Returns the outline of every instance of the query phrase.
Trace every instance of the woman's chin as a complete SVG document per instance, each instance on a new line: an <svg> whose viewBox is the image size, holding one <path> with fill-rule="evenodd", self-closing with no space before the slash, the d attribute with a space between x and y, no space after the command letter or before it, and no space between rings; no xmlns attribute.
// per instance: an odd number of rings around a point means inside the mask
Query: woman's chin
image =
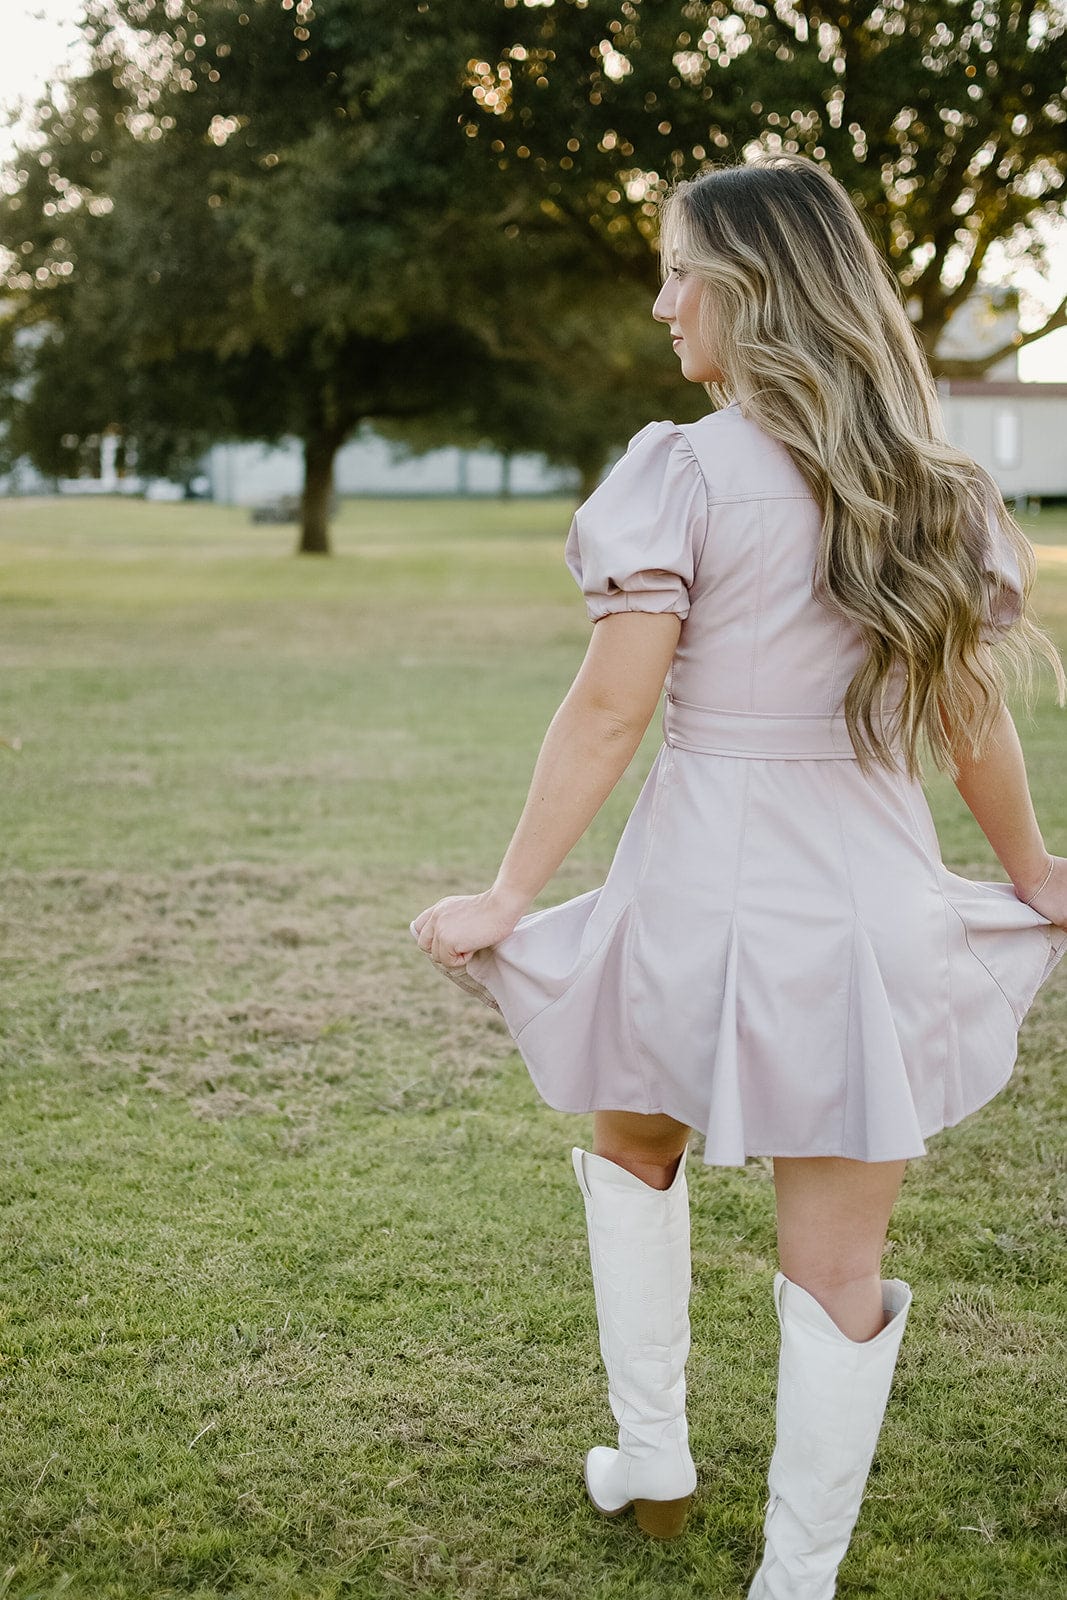
<svg viewBox="0 0 1067 1600"><path fill-rule="evenodd" d="M686 352L680 352L680 368L682 376L688 381L696 383L706 383L720 381L721 375L718 370L706 363L691 359Z"/></svg>

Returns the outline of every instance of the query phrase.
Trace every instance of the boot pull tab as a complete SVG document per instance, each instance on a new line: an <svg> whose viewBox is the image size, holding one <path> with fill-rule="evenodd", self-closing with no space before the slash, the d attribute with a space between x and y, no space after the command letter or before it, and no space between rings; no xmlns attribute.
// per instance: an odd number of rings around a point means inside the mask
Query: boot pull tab
<svg viewBox="0 0 1067 1600"><path fill-rule="evenodd" d="M581 1147L572 1147L572 1160L577 1180L582 1193L586 1199L593 1200L585 1174L583 1161L584 1151Z"/></svg>

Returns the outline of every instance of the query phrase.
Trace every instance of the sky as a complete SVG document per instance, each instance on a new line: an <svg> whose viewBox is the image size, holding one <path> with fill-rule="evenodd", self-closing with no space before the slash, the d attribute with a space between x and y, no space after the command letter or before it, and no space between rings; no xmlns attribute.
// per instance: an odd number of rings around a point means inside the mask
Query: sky
<svg viewBox="0 0 1067 1600"><path fill-rule="evenodd" d="M17 131L6 127L7 113L31 104L51 76L78 66L80 41L75 21L81 10L81 0L4 0L4 49L0 56L0 165L9 158ZM1059 225L1050 278L1044 281L1030 263L1010 266L1006 253L999 246L989 250L985 280L1016 283L1022 294L1021 326L1024 332L1040 324L1042 308L1047 313L1067 292L1067 221ZM1067 329L1062 329L1024 349L1019 356L1019 377L1025 381L1067 381Z"/></svg>

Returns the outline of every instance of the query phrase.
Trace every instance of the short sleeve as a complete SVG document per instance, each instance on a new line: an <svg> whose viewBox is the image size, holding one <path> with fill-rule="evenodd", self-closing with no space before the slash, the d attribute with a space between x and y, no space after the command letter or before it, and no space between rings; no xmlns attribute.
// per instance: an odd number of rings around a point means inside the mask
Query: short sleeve
<svg viewBox="0 0 1067 1600"><path fill-rule="evenodd" d="M653 422L634 436L621 460L575 513L565 547L565 562L582 591L590 619L595 621L613 612L636 610L660 613L673 612L684 620L690 609L689 591L707 532L708 496L704 477L685 435L673 422Z"/></svg>
<svg viewBox="0 0 1067 1600"><path fill-rule="evenodd" d="M1018 621L1023 612L1023 581L1017 554L1002 528L991 504L987 500L985 529L986 541L983 568L987 582L986 615L980 631L984 643L994 643Z"/></svg>

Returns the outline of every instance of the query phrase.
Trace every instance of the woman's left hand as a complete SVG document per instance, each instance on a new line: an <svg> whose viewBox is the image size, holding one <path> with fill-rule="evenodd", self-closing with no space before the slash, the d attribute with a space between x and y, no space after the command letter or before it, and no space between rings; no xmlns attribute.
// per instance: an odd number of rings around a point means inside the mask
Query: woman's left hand
<svg viewBox="0 0 1067 1600"><path fill-rule="evenodd" d="M502 897L499 892L491 889L478 894L446 897L420 913L408 926L419 946L434 962L447 967L462 967L474 951L495 944L512 932L517 922L527 909L527 905Z"/></svg>

